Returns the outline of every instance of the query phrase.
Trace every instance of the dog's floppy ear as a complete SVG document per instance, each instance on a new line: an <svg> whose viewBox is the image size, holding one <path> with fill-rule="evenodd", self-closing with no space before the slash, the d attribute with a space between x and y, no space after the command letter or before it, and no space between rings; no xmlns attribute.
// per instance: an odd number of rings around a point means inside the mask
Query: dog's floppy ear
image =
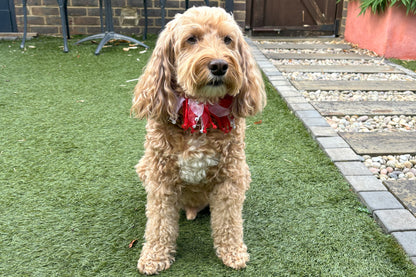
<svg viewBox="0 0 416 277"><path fill-rule="evenodd" d="M144 72L139 79L134 91L132 111L137 118L149 118L166 121L170 117L174 117L176 112L176 98L175 93L176 81L174 73L174 66L175 62L173 44L174 46L172 26L174 22L170 22L160 34L151 57L147 64Z"/></svg>
<svg viewBox="0 0 416 277"><path fill-rule="evenodd" d="M243 83L239 93L235 98L233 104L232 111L235 116L241 117L245 117L254 115L262 110L266 104L266 96L264 86L264 84L261 73L250 51L250 49L247 43L241 34L238 39L237 45L240 57L240 64L243 74Z"/></svg>

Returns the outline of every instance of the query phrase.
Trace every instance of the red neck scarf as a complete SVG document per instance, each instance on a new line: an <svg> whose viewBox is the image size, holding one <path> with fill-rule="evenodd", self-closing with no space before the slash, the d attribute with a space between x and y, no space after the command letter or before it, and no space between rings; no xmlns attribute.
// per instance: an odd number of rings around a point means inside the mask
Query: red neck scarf
<svg viewBox="0 0 416 277"><path fill-rule="evenodd" d="M234 118L231 114L230 109L233 100L232 96L228 95L218 101L220 102L213 104L208 104L200 103L192 99L181 97L178 98L178 102L177 113L182 109L182 114L183 124L180 126L185 130L191 129L191 133L199 131L202 133L207 133L207 128L218 129L225 133L230 132L234 127Z"/></svg>

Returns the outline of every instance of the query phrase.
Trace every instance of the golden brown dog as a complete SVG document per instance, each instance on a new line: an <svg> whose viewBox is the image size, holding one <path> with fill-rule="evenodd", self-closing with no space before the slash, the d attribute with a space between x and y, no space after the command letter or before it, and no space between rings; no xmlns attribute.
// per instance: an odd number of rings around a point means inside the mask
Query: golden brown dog
<svg viewBox="0 0 416 277"><path fill-rule="evenodd" d="M145 242L138 263L138 269L145 274L155 274L170 267L173 262L178 231L179 209L185 209L187 219L194 219L199 211L209 204L211 215L212 234L217 255L226 265L235 269L243 269L250 258L243 240L242 206L251 180L244 152L245 117L253 115L262 110L266 102L263 80L260 73L238 26L230 15L220 8L199 7L192 8L168 23L160 35L151 58L135 89L132 110L138 118L147 118L145 152L136 169L147 193Z"/></svg>

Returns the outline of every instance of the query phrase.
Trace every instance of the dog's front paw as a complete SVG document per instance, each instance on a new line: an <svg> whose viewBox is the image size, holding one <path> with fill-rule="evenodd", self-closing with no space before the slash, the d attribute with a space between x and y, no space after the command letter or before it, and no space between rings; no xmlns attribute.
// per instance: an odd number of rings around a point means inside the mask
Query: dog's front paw
<svg viewBox="0 0 416 277"><path fill-rule="evenodd" d="M169 268L174 261L174 257L165 251L159 251L157 252L144 246L137 265L138 270L143 274L150 275L158 274L160 272Z"/></svg>
<svg viewBox="0 0 416 277"><path fill-rule="evenodd" d="M246 267L246 264L249 260L249 255L247 251L247 248L244 244L240 247L234 247L236 246L228 247L218 247L216 253L217 251L217 256L222 260L225 265L234 269L241 269Z"/></svg>

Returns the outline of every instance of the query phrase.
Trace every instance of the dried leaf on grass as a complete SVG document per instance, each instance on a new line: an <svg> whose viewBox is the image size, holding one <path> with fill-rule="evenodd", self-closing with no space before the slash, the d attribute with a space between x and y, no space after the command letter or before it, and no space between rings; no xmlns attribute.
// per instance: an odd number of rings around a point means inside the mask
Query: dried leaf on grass
<svg viewBox="0 0 416 277"><path fill-rule="evenodd" d="M129 245L129 248L133 248L134 246L137 242L137 240L135 239L131 241Z"/></svg>

